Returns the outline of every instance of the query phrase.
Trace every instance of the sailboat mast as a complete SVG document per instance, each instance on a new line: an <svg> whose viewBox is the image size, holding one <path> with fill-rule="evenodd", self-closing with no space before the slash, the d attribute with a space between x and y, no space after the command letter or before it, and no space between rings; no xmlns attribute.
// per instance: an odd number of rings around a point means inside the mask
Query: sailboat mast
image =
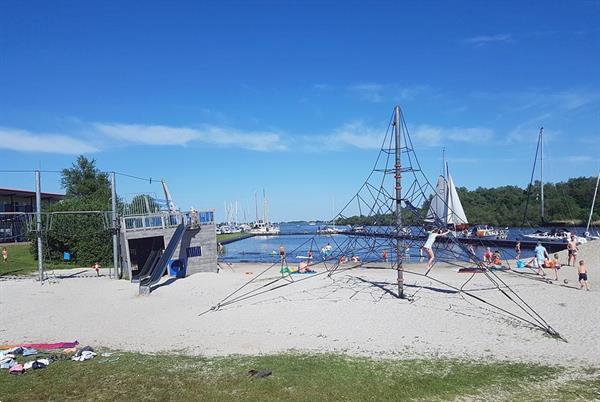
<svg viewBox="0 0 600 402"><path fill-rule="evenodd" d="M447 164L445 160L445 146L442 150L442 174L447 181Z"/></svg>
<svg viewBox="0 0 600 402"><path fill-rule="evenodd" d="M333 228L335 228L336 223L335 206L335 196L333 196L332 199L332 204L333 222Z"/></svg>
<svg viewBox="0 0 600 402"><path fill-rule="evenodd" d="M540 149L540 182L541 180L540 188L540 192L541 204L540 209L542 224L544 221L544 186L543 171L544 167L543 160L543 126L542 128L541 126L539 135Z"/></svg>
<svg viewBox="0 0 600 402"><path fill-rule="evenodd" d="M593 198L589 216L586 228L586 232L589 232L589 230L591 223L597 194L599 185L600 183L600 170L598 176L596 183L596 185Z"/></svg>
<svg viewBox="0 0 600 402"><path fill-rule="evenodd" d="M448 164L449 163L445 162L445 169L444 174L446 184L445 187L446 192L445 195L445 208L446 212L444 216L445 216L445 220L444 224L448 227L450 222L450 215L453 213L451 205L450 191L449 184L449 175Z"/></svg>
<svg viewBox="0 0 600 402"><path fill-rule="evenodd" d="M263 221L265 224L266 226L267 222L267 202L265 189L263 187Z"/></svg>
<svg viewBox="0 0 600 402"><path fill-rule="evenodd" d="M255 191L255 208L256 218L255 222L257 223L259 219L258 216L258 208L257 195L257 191Z"/></svg>
<svg viewBox="0 0 600 402"><path fill-rule="evenodd" d="M397 270L398 298L404 298L403 273L403 256L402 243L400 237L402 224L401 205L401 136L400 115L401 111L399 106L396 106L394 112L394 118L395 148L395 176L396 227L396 246Z"/></svg>

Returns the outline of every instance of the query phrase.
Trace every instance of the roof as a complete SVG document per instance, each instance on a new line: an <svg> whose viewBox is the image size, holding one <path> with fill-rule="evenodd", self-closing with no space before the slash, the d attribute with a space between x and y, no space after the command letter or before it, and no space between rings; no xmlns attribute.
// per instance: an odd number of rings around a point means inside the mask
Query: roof
<svg viewBox="0 0 600 402"><path fill-rule="evenodd" d="M0 196L4 195L5 196L11 196L31 197L35 197L36 193L33 191L23 190L4 188L0 188ZM41 198L44 199L56 200L60 200L64 198L64 194L41 192Z"/></svg>

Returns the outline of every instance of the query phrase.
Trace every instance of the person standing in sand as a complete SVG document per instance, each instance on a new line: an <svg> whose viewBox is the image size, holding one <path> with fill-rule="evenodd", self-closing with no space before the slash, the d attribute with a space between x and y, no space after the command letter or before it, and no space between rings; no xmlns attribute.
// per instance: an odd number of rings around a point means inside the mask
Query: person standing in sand
<svg viewBox="0 0 600 402"><path fill-rule="evenodd" d="M546 249L541 243L542 242L538 242L537 245L534 250L535 254L535 265L538 269L537 273L543 276L545 276L545 272L543 268L544 262L547 257L548 257L548 253Z"/></svg>
<svg viewBox="0 0 600 402"><path fill-rule="evenodd" d="M8 260L8 249L5 247L3 247L2 252L2 258L4 263L6 263Z"/></svg>
<svg viewBox="0 0 600 402"><path fill-rule="evenodd" d="M279 248L279 255L281 260L281 264L283 265L286 259L286 255L285 248L283 245L280 245Z"/></svg>
<svg viewBox="0 0 600 402"><path fill-rule="evenodd" d="M588 281L587 270L584 263L584 259L579 261L578 272L578 278L580 285L580 289L583 289L584 285L585 285L586 290L589 291Z"/></svg>
<svg viewBox="0 0 600 402"><path fill-rule="evenodd" d="M437 237L446 235L449 231L448 229L443 233L441 229L434 229L428 234L428 238L422 248L428 254L429 258L427 265L427 269L431 269L433 265L433 262L435 258L435 255L433 251L433 245L437 238Z"/></svg>
<svg viewBox="0 0 600 402"><path fill-rule="evenodd" d="M571 234L570 240L569 240L567 245L568 255L568 265L571 266L571 258L573 261L573 266L575 266L577 253L578 250L576 238L574 234Z"/></svg>
<svg viewBox="0 0 600 402"><path fill-rule="evenodd" d="M515 252L516 254L515 259L518 260L520 259L521 249L521 244L518 240L515 246Z"/></svg>

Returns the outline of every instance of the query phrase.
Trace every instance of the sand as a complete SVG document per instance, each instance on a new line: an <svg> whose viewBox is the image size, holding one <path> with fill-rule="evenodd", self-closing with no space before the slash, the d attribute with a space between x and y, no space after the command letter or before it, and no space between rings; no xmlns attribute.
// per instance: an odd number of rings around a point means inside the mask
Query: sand
<svg viewBox="0 0 600 402"><path fill-rule="evenodd" d="M137 285L104 277L97 278L88 270L74 270L62 273L63 277L41 285L32 278L0 280L0 344L66 341L77 340L83 344L129 351L152 352L176 351L194 355L267 354L290 351L313 352L333 352L387 358L443 357L519 361L578 366L597 366L600 361L600 312L600 242L583 245L579 256L588 262L591 291L577 290L575 267L560 269L561 282L549 285L526 274L499 273L500 277L524 298L567 342L559 340L459 293L453 293L435 281L410 274L406 274L407 292L413 300L399 300L387 291L394 290L395 271L363 268L337 274L332 278L321 275L203 315L198 316L265 268L265 264L236 264L217 273L197 274L159 288L149 296L138 296ZM496 289L487 290L490 282L481 274L476 274L468 285L476 294L513 311L515 307ZM436 266L434 276L459 287L470 275L457 273L456 268ZM423 273L422 264L411 264L407 269ZM267 277L278 277L276 268ZM566 287L562 281L565 277L570 281Z"/></svg>

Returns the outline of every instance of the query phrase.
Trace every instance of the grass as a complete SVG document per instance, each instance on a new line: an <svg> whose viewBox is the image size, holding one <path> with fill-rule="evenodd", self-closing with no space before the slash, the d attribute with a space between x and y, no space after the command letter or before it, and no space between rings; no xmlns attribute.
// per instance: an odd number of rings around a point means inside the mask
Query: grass
<svg viewBox="0 0 600 402"><path fill-rule="evenodd" d="M475 362L439 359L425 360L377 360L336 355L312 355L290 354L254 357L205 358L174 355L149 355L130 353L115 353L108 357L99 356L88 362L57 361L45 369L28 372L21 376L10 376L4 371L0 372L0 401L23 400L243 400L260 401L283 400L302 401L331 400L453 400L458 398L469 399L518 400L587 400L600 398L600 373L594 370L569 377L567 369L519 363ZM263 379L251 379L245 374L251 368L273 370L273 375Z"/></svg>
<svg viewBox="0 0 600 402"><path fill-rule="evenodd" d="M9 254L7 263L0 261L0 276L9 275L22 275L37 271L38 268L37 261L31 253L29 244L0 244L0 248L7 247ZM49 262L45 261L44 266L51 269L72 268L77 267L77 265L73 263L59 262Z"/></svg>
<svg viewBox="0 0 600 402"><path fill-rule="evenodd" d="M244 238L251 237L252 235L248 233L241 232L239 233L219 234L217 236L217 242L222 242L220 243L227 242L231 242L235 240L240 240Z"/></svg>

